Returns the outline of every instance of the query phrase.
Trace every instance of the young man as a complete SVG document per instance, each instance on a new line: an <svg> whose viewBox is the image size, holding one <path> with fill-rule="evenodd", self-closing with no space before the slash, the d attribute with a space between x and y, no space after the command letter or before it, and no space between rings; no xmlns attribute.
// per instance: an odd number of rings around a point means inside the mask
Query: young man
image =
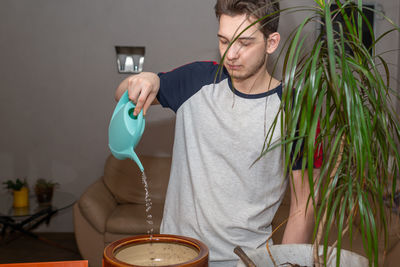
<svg viewBox="0 0 400 267"><path fill-rule="evenodd" d="M218 38L221 57L227 51L224 62L224 67L217 76L218 64L210 62L198 62L186 65L170 72L157 75L152 73L142 73L128 78L121 83L116 92L117 100L127 89L131 100L137 104L136 115L143 109L145 113L155 98L165 107L169 107L176 112L176 124L172 167L161 229L161 233L189 236L203 241L210 248L210 266L235 266L238 258L233 252L234 247L239 245L244 249L254 249L264 245L271 232L271 222L280 204L287 185L287 176L283 173L282 154L280 148L273 150L252 166L259 154L265 139L265 134L277 114L281 102L282 88L280 82L269 74L266 67L268 56L276 50L280 41L280 36L277 31L279 15L272 16L268 24L264 21L251 27L228 49L229 43L244 29L259 18L267 14L271 14L279 10L279 4L272 0L217 0L215 9L219 24ZM305 211L309 191L306 177L302 183L301 171L293 172L296 195L292 189L292 197L289 220L286 226L283 243L308 243L313 225L313 211L311 207ZM277 127L273 138L280 138L280 127Z"/></svg>

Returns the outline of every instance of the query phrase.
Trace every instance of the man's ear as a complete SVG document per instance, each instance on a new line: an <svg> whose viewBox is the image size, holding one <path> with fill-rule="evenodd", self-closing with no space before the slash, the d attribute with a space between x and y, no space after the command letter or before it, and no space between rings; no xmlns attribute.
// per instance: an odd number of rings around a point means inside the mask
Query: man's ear
<svg viewBox="0 0 400 267"><path fill-rule="evenodd" d="M266 50L267 54L271 54L275 52L279 45L280 41L280 34L278 32L274 32L269 35L267 41L267 46Z"/></svg>

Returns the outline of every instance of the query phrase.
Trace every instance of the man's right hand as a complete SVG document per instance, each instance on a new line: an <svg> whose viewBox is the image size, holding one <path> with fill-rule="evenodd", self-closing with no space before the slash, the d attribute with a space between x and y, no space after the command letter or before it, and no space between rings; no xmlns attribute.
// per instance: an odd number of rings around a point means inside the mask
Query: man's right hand
<svg viewBox="0 0 400 267"><path fill-rule="evenodd" d="M142 73L130 76L120 83L116 91L115 96L116 100L118 101L125 91L128 90L129 98L132 102L136 104L136 107L134 111L135 116L139 114L143 108L143 114L146 115L146 113L151 104L156 100L156 96L159 90L160 84L160 80L157 74L149 72L142 72Z"/></svg>

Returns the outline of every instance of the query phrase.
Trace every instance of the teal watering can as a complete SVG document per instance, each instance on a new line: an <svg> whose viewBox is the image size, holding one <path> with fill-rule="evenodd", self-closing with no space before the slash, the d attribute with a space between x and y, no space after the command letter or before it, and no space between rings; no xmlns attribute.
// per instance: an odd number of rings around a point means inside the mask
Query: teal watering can
<svg viewBox="0 0 400 267"><path fill-rule="evenodd" d="M120 160L129 158L136 162L136 163L143 173L144 169L138 157L134 151L134 149L138 143L143 133L145 125L145 120L143 116L143 110L136 116L133 115L135 105L129 98L127 90L120 99L113 113L109 126L109 147L114 157Z"/></svg>

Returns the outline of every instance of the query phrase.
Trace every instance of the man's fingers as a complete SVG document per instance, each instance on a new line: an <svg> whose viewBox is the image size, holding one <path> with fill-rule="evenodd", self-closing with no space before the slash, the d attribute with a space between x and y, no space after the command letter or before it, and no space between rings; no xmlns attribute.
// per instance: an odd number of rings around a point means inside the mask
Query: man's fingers
<svg viewBox="0 0 400 267"><path fill-rule="evenodd" d="M129 98L133 103L136 103L137 101L137 99L140 93L140 86L134 76L128 80L128 84Z"/></svg>
<svg viewBox="0 0 400 267"><path fill-rule="evenodd" d="M147 111L151 104L152 104L153 100L150 100L150 98L148 98L144 105L143 110L143 115L146 115Z"/></svg>
<svg viewBox="0 0 400 267"><path fill-rule="evenodd" d="M146 104L149 100L149 92L151 91L148 87L144 87L140 92L140 93L137 99L136 106L135 111L134 109L134 114L135 116L139 114L143 107L145 107ZM151 99L150 102L152 101Z"/></svg>
<svg viewBox="0 0 400 267"><path fill-rule="evenodd" d="M144 102L144 100L139 96L138 100L136 104L135 110L134 111L134 115L137 116L140 112L142 109Z"/></svg>
<svg viewBox="0 0 400 267"><path fill-rule="evenodd" d="M134 104L135 102L136 107L134 111L134 115L136 116L140 113L143 108L145 113L149 107L152 103L156 96L159 88L159 79L157 75L153 73L141 73L128 78L127 89L129 93L129 98Z"/></svg>

